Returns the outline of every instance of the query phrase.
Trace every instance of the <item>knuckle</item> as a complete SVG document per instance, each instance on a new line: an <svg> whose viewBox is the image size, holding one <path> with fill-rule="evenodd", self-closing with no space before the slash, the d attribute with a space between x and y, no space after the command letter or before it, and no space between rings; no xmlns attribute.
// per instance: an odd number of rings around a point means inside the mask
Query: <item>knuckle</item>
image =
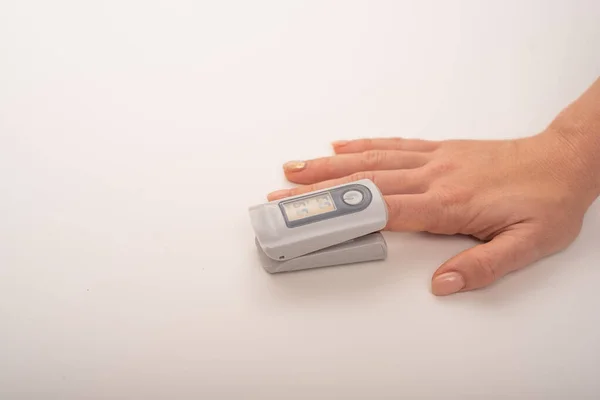
<svg viewBox="0 0 600 400"><path fill-rule="evenodd" d="M367 179L373 181L375 184L375 175L373 172L367 171L362 171L351 174L348 178L349 182L354 182Z"/></svg>
<svg viewBox="0 0 600 400"><path fill-rule="evenodd" d="M316 191L321 190L323 189L322 185L314 184L310 184L312 185L307 185L302 192L303 193L307 193Z"/></svg>
<svg viewBox="0 0 600 400"><path fill-rule="evenodd" d="M396 137L391 139L391 147L395 150L401 150L409 143L407 139L398 137Z"/></svg>
<svg viewBox="0 0 600 400"><path fill-rule="evenodd" d="M469 203L473 196L472 190L466 188L454 186L442 186L436 188L435 192L436 200L441 207L449 207L459 205L463 205Z"/></svg>
<svg viewBox="0 0 600 400"><path fill-rule="evenodd" d="M449 160L445 160L443 161L438 161L429 163L427 168L430 175L437 176L446 174L456 169L457 167L456 163Z"/></svg>
<svg viewBox="0 0 600 400"><path fill-rule="evenodd" d="M290 194L291 196L295 196L304 194L318 190L318 188L316 184L311 184L309 185L308 185L297 187L290 189Z"/></svg>
<svg viewBox="0 0 600 400"><path fill-rule="evenodd" d="M313 173L318 170L319 175L328 176L335 174L335 164L332 159L333 158L327 157L329 158L323 158L316 160L313 165Z"/></svg>
<svg viewBox="0 0 600 400"><path fill-rule="evenodd" d="M384 164L386 157L387 153L383 151L377 150L369 150L363 153L363 167L370 169L376 168Z"/></svg>
<svg viewBox="0 0 600 400"><path fill-rule="evenodd" d="M497 276L495 269L495 264L493 256L487 251L483 250L472 256L472 262L484 282L490 283L496 280Z"/></svg>
<svg viewBox="0 0 600 400"><path fill-rule="evenodd" d="M472 272L475 272L475 276L473 276L478 283L479 281L479 285L485 286L493 282L497 279L497 274L496 272L494 258L492 254L485 250L480 251L471 253L468 262L473 268Z"/></svg>

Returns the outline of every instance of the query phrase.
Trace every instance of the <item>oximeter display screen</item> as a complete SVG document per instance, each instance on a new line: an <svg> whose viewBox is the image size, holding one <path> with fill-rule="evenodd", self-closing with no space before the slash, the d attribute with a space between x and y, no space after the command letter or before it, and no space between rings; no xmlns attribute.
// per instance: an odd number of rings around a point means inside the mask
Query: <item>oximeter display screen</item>
<svg viewBox="0 0 600 400"><path fill-rule="evenodd" d="M323 193L312 197L305 198L283 204L284 209L288 220L293 221L300 220L309 217L330 212L337 210L336 209L333 199L329 193Z"/></svg>

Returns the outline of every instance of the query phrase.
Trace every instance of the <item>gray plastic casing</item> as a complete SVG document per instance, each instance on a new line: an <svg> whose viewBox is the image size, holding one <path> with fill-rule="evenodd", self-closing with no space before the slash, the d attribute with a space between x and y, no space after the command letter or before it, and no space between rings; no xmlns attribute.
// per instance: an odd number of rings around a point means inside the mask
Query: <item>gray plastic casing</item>
<svg viewBox="0 0 600 400"><path fill-rule="evenodd" d="M337 245L285 261L276 261L268 257L261 248L257 239L255 240L261 262L264 269L270 274L325 267L357 263L381 260L387 258L387 245L382 233L375 232Z"/></svg>
<svg viewBox="0 0 600 400"><path fill-rule="evenodd" d="M249 210L251 223L256 236L256 241L262 251L269 258L280 262L292 259L352 240L384 229L387 223L388 216L386 204L377 186L371 180L361 180L325 189L251 207ZM289 227L280 207L280 203L333 191L352 187L366 189L369 194L367 207L358 207L356 212L350 212L340 215L333 213L331 219L326 215L308 223Z"/></svg>

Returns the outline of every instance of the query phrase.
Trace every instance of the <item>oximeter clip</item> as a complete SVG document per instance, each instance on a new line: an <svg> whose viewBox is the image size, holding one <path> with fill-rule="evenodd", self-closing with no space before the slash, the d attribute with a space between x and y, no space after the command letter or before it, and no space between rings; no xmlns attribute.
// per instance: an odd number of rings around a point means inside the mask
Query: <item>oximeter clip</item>
<svg viewBox="0 0 600 400"><path fill-rule="evenodd" d="M368 179L358 181L254 206L249 209L251 223L255 233L255 242L262 265L267 272L276 273L371 261L382 260L387 257L387 244L380 231L386 226L388 217L386 205L382 195L374 183Z"/></svg>

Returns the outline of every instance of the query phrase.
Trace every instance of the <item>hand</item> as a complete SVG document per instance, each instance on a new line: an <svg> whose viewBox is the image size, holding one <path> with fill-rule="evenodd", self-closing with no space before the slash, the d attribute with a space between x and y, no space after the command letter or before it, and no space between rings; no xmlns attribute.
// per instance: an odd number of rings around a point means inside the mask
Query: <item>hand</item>
<svg viewBox="0 0 600 400"><path fill-rule="evenodd" d="M575 150L556 132L550 130L525 139L497 141L465 140L433 141L401 139L367 139L334 143L334 156L299 162L290 162L283 167L288 181L304 185L293 189L277 191L268 195L269 201L366 178L371 179L383 192L389 213L389 222L385 230L398 231L423 231L445 235L464 234L480 239L482 243L457 255L444 263L433 275L432 290L435 295L443 295L485 287L509 273L565 248L578 236L585 213L597 194L588 181L590 174Z"/></svg>

